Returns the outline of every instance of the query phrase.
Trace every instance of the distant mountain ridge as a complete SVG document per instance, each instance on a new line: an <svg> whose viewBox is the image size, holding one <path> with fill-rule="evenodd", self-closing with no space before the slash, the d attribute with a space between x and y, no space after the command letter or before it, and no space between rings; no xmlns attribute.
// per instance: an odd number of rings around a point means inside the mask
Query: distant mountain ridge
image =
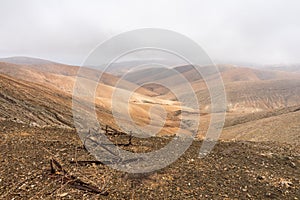
<svg viewBox="0 0 300 200"><path fill-rule="evenodd" d="M112 96L116 90L124 96L130 96L129 102L119 99L117 103L120 108L119 110L128 108L132 118L137 124L145 124L149 123L149 115L148 110L154 105L161 105L169 114L166 123L166 128L161 130L165 133L171 134L176 128L179 120L178 116L175 116L174 112L180 109L178 102L152 97L157 95L155 92L145 89L125 80L120 80L118 77L92 69L84 68L80 78L86 82L86 86L82 90L87 90L91 85L96 84L96 88L94 102L88 103L95 103L99 114L101 123L117 128L112 115ZM79 67L50 62L40 62L40 64L16 64L0 62L0 75L3 76L3 87L4 91L0 91L0 95L2 95L5 101L7 95L19 102L23 101L35 105L29 106L34 108L36 104L34 99L29 98L25 95L19 99L16 93L27 93L27 89L32 94L43 97L44 93L53 90L52 95L48 96L44 98L46 104L50 103L54 107L59 109L60 104L51 103L57 94L67 101L60 103L66 106L66 109L71 109L71 98L76 80ZM161 119L161 111L156 109L151 113L153 126L156 126ZM18 91L21 87L15 91L6 82L15 82L20 85L24 84L31 87ZM26 116L36 115L30 111L28 112L32 114L20 115L26 122ZM14 109L14 105L6 104L5 110ZM17 92L10 95L5 91L10 91ZM102 74L101 80L98 81L98 74ZM128 89L137 88L133 93ZM16 114L10 115L6 113L10 119ZM27 111L23 111L20 113L27 113ZM40 123L38 119L35 123ZM49 120L46 122L51 124ZM115 85L119 83L118 87ZM26 110L28 108L21 108ZM31 60L29 63L33 63ZM15 111L10 113L16 113ZM48 118L46 116L42 118Z"/></svg>
<svg viewBox="0 0 300 200"><path fill-rule="evenodd" d="M22 56L18 56L14 57L0 58L0 62L12 63L13 64L29 65L33 65L56 64L61 64L59 63L58 63L43 59L39 58L35 58Z"/></svg>
<svg viewBox="0 0 300 200"><path fill-rule="evenodd" d="M218 65L219 71L223 79L227 97L227 119L226 126L222 139L254 140L271 140L291 142L290 137L297 141L297 124L300 112L296 110L300 105L300 73L275 70L255 69L230 65ZM66 65L49 61L27 58L0 59L0 115L0 120L7 119L20 121L40 126L49 125L72 127L72 120L71 105L73 89L79 66ZM210 116L210 96L204 80L200 78L193 66L188 65L182 66L173 66L173 70L169 68L149 68L132 71L124 76L125 80L121 81L118 89L125 96L131 94L129 102L118 101L119 111L128 106L132 118L138 125L148 125L150 120L149 110L154 106L160 105L167 113L167 118L165 125L160 134L172 135L178 128L181 117L181 107L171 90L155 83L145 84L149 81L164 81L174 85L184 96L185 86L177 81L178 76L186 78L194 89L199 100L200 110L193 110L189 108L184 108L184 114L189 114L192 119L199 111L202 115L200 134L204 133L209 124ZM117 129L118 127L113 120L111 99L113 93L116 89L115 84L120 81L120 77L107 73L103 73L103 77L98 84L95 101L98 117L101 124L110 126ZM82 68L85 72L81 78L85 79L89 84L94 84L100 72L94 69ZM218 75L208 66L201 66L203 71L212 81ZM157 122L161 121L162 111L155 110L151 115ZM132 94L127 88L140 88ZM271 120L278 120L280 127L276 128L276 123ZM285 134L280 140L280 134L277 130ZM284 126L292 127L285 131ZM169 71L176 71L175 75ZM258 131L249 131L253 129Z"/></svg>

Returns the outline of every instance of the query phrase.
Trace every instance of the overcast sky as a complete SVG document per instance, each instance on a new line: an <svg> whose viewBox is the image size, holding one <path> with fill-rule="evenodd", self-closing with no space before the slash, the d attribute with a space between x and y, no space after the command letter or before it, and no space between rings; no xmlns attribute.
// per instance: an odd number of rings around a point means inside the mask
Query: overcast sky
<svg viewBox="0 0 300 200"><path fill-rule="evenodd" d="M264 64L287 63L300 63L300 0L214 0L200 1L184 0L180 1L144 0L106 0L68 0L0 0L0 57L17 56L33 56L71 64L81 64L92 49L109 37L122 32L140 28L160 28L169 29L183 34L198 42L215 62Z"/></svg>

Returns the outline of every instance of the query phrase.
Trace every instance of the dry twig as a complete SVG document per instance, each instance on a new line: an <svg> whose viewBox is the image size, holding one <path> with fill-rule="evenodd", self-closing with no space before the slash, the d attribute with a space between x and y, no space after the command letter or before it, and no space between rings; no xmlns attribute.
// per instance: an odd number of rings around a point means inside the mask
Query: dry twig
<svg viewBox="0 0 300 200"><path fill-rule="evenodd" d="M92 185L88 183L86 183L70 174L65 170L63 168L59 162L54 159L50 159L51 174L55 174L55 175L60 177L62 182L65 183L66 183L72 187L77 189L86 191L98 194L104 195L108 195L108 192L106 191L101 190L95 186Z"/></svg>

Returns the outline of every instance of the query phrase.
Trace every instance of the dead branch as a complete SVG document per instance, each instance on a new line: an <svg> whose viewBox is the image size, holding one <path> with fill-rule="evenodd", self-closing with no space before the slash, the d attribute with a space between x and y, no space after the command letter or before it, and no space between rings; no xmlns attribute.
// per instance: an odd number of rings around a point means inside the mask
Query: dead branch
<svg viewBox="0 0 300 200"><path fill-rule="evenodd" d="M142 157L138 158L134 158L125 160L118 159L114 159L113 161L96 161L98 160L94 161L90 160L74 161L70 161L70 164L79 164L84 165L91 164L102 165L119 164L127 164L129 163L143 160L143 158Z"/></svg>
<svg viewBox="0 0 300 200"><path fill-rule="evenodd" d="M50 159L51 174L56 174L54 175L59 176L63 183L65 183L72 187L77 189L86 191L98 194L104 195L108 195L108 193L107 191L103 191L96 187L88 183L86 183L70 174L65 170L64 170L59 162L54 159Z"/></svg>

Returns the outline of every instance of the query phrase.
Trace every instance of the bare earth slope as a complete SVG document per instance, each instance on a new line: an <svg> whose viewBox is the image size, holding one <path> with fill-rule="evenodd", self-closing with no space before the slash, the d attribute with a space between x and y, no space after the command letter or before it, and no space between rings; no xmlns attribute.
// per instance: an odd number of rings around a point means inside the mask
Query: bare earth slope
<svg viewBox="0 0 300 200"><path fill-rule="evenodd" d="M72 127L73 122L72 115L70 110L71 96L66 93L60 91L53 88L50 88L40 85L24 81L20 81L4 75L0 75L0 111L2 119L13 120L24 123L29 124L33 126L59 126Z"/></svg>
<svg viewBox="0 0 300 200"><path fill-rule="evenodd" d="M227 122L224 129L222 133L221 139L230 140L254 141L258 142L263 141L277 141L277 142L294 144L300 146L300 106L296 106L294 107L286 108L269 112L265 112L249 114L240 117L234 116L230 119L230 117L227 118Z"/></svg>
<svg viewBox="0 0 300 200"><path fill-rule="evenodd" d="M15 78L21 79L26 81L39 83L48 86L53 86L60 90L70 93L73 91L73 87L75 82L78 71L81 67L68 65L53 62L45 60L37 59L22 57L14 57L12 58L0 59L0 73L5 74L11 76ZM119 82L119 78L107 73L102 73L101 79L98 80L100 72L94 69L88 68L82 68L84 77L90 80L96 81L105 85L113 87ZM118 86L123 89L136 87L136 85L127 81L123 80ZM145 89L141 88L136 92L150 96L155 94Z"/></svg>
<svg viewBox="0 0 300 200"><path fill-rule="evenodd" d="M71 113L72 93L76 78L78 67L59 64L45 61L32 65L33 61L24 65L0 62L0 73L9 75L9 77L4 75L2 80L3 84L3 92L0 94L5 97L15 95L11 97L15 99L20 104L16 108L14 104L5 103L7 108L3 107L4 111L2 118L9 113L8 118L24 121L44 126L54 124L51 120L45 119L44 114L40 112L35 101L42 102L39 98L44 98L43 105L49 105L53 107L52 109L45 108L54 115L59 111L56 116L66 113L68 119L66 123L71 127L72 122ZM172 134L177 129L179 118L173 113L181 108L179 103L174 101L162 100L154 97L156 94L148 90L126 81L121 81L117 89L115 85L119 81L118 77L108 74L103 74L102 78L99 83L95 95L95 100L97 111L100 121L103 126L108 125L117 128L111 112L112 103L111 99L116 89L124 96L130 95L129 108L130 113L135 122L141 125L145 125L149 123L149 116L148 111L154 105L161 105L169 113L165 128L161 130L160 134ZM96 83L98 71L91 69L84 69L84 78L90 84ZM152 115L154 129L161 120L161 111L154 111ZM117 105L127 108L128 101L125 98L124 102L119 100ZM133 94L128 89L132 88L138 88ZM58 103L56 102L58 94L61 96ZM23 108L26 102L27 108ZM17 110L25 110L23 113ZM21 87L17 88L18 83ZM31 109L33 106L34 110Z"/></svg>
<svg viewBox="0 0 300 200"><path fill-rule="evenodd" d="M191 147L174 163L168 167L153 173L133 175L114 170L105 165L100 164L87 152L74 129L71 106L72 101L71 93L77 68L73 66L63 65L47 61L23 58L8 64L8 60L0 63L0 199L296 199L300 197L299 166L300 168L299 134L300 108L297 104L299 100L299 81L294 73L268 73L242 69L247 74L239 74L241 70L226 66L221 69L229 91L232 109L228 109L227 121L220 141L209 155L202 159L197 158L201 140L195 140ZM151 85L134 94L129 102L132 116L137 123L148 124L148 110L154 105L160 105L169 113L164 132L170 135L176 130L180 117L176 111L180 110L179 102L168 100L170 91ZM107 74L100 82L96 97L96 107L99 120L103 126L108 125L115 128L110 105L111 94L115 89L114 84L118 81L117 77ZM132 152L147 152L160 149L170 141L171 137L151 137L146 139L132 138L125 134L119 135L112 131L111 141L122 148ZM194 75L190 68L177 68L193 81L194 87L203 86L202 80L193 80ZM95 189L108 195L95 194L75 185L82 182L93 185ZM62 166L61 170L51 171L50 159L58 161ZM201 100L208 103L206 90L201 88L197 91ZM86 78L91 81L95 81L91 77L95 71L87 70ZM204 124L208 124L210 114L204 113ZM136 85L127 81L123 84L130 87ZM129 92L124 88L118 88L125 94ZM255 112L249 108L258 108ZM161 116L159 111L154 115ZM79 161L93 161L88 163ZM148 90L152 87L153 91Z"/></svg>
<svg viewBox="0 0 300 200"><path fill-rule="evenodd" d="M281 71L252 69L244 67L237 67L229 65L219 65L219 70L223 80L228 102L228 111L240 113L244 112L249 113L275 109L290 106L298 105L300 101L300 74L298 73ZM128 74L125 78L128 80L141 85L151 81L164 80L176 84L176 81L180 75L183 75L191 84L199 98L199 102L202 106L203 112L209 112L210 99L208 90L204 81L199 79L199 75L192 66L179 66L173 69L181 74L179 75L174 75L170 69L165 69L161 68L140 70ZM162 98L172 99L174 96L161 86L151 84L143 86L161 95ZM204 66L200 69L208 76L208 79L214 79L217 75L210 72L210 66ZM176 85L176 88L183 91L186 89L181 85Z"/></svg>
<svg viewBox="0 0 300 200"><path fill-rule="evenodd" d="M38 128L3 120L0 124L0 163L0 199L7 199L143 199L279 199L297 199L300 195L299 190L300 184L299 179L300 153L298 148L287 145L281 145L274 143L230 142L220 142L208 156L202 159L197 158L201 141L195 141L185 154L167 168L148 174L133 175L114 170L104 165L72 163L69 161L78 161L95 160L83 147L75 131L58 128ZM51 158L56 159L69 174L108 193L106 196L78 189L72 187L72 182L63 182L63 176L58 173L56 174L51 173L49 162ZM131 145L125 148L130 151L137 152L152 151L165 145L169 140L155 137L146 140L134 138Z"/></svg>

